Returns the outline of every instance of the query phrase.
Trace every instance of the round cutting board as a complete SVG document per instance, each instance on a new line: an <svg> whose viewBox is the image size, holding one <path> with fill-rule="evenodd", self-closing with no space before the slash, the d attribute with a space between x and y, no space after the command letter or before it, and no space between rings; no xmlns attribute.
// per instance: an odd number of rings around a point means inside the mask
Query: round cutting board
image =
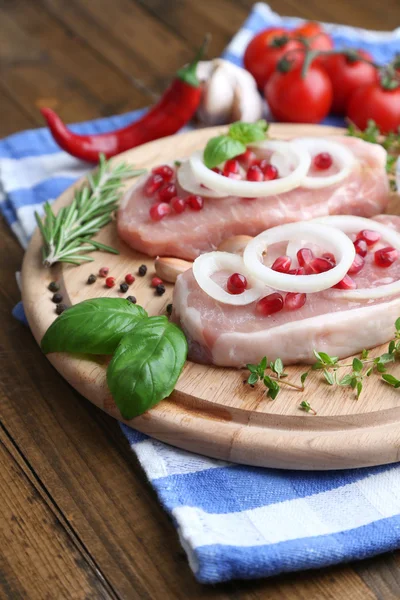
<svg viewBox="0 0 400 600"><path fill-rule="evenodd" d="M153 437L178 447L227 461L280 468L305 469L329 469L350 468L394 462L400 458L400 392L386 385L377 377L371 377L357 402L349 389L327 386L319 376L308 378L305 392L283 390L274 401L267 399L260 386L253 389L243 383L247 372L224 368L216 368L187 362L172 395L145 414L128 422L130 426ZM122 297L117 288L107 289L102 278L92 285L85 284L90 273L97 273L100 266L106 266L119 283L129 271L136 274L139 265L145 263L148 267L147 277L138 277L125 296L133 294L150 315L165 314L166 306L172 299L173 285L167 284L167 291L163 297L156 297L149 281L154 273L154 260L132 250L117 238L116 227L114 221L100 232L98 240L119 248L120 256L97 252L92 254L96 261L78 267L57 265L51 269L42 268L40 257L41 239L38 230L34 234L24 259L22 275L22 292L25 311L34 336L38 343L56 315L47 286L50 281L58 279L66 304L74 304L88 298L101 296ZM48 355L49 359L64 378L86 398L117 419L122 420L106 385L107 357L73 356L59 353ZM210 128L152 142L122 154L115 161L127 161L138 167L150 168L158 164L187 156L217 134L222 128ZM302 135L327 136L343 132L331 127L275 124L271 126L270 135L283 138ZM56 210L70 203L73 197L73 187L62 194L54 205ZM301 400L307 400L317 412L317 417L299 410ZM291 378L298 380L305 367L288 368ZM383 352L383 347L376 349L377 354Z"/></svg>

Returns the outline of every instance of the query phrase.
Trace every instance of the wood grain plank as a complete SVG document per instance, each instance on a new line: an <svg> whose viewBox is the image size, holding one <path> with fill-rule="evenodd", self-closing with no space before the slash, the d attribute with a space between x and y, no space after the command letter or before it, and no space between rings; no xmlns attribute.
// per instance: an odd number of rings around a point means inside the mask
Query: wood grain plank
<svg viewBox="0 0 400 600"><path fill-rule="evenodd" d="M30 480L13 455L15 450L3 429L0 429L0 545L3 551L0 566L2 576L0 580L0 594L6 598L29 598L41 600L47 598L69 598L84 599L89 597L103 599L117 598L114 594L109 593L94 569L88 564L60 522L44 501L40 493Z"/></svg>
<svg viewBox="0 0 400 600"><path fill-rule="evenodd" d="M394 553L390 553L362 561L354 565L354 569L371 591L373 591L377 598L387 600L397 600L400 596L400 565L399 552Z"/></svg>
<svg viewBox="0 0 400 600"><path fill-rule="evenodd" d="M97 0L95 4L90 0L70 0L67 4L62 0L40 0L42 4L61 21L69 26L78 35L85 38L86 42L103 56L105 61L110 62L121 71L133 77L137 84L158 94L162 93L178 68L187 62L193 56L186 43L142 8L129 0Z"/></svg>
<svg viewBox="0 0 400 600"><path fill-rule="evenodd" d="M154 16L173 30L175 34L185 39L188 44L193 48L199 47L206 32L211 33L211 39L208 52L208 57L212 58L219 55L232 37L232 32L236 31L242 24L248 13L246 8L233 0L219 0L213 3L212 11L208 2L199 2L195 0L136 0Z"/></svg>
<svg viewBox="0 0 400 600"><path fill-rule="evenodd" d="M26 129L37 125L37 121L23 109L23 107L18 106L14 98L7 93L7 91L2 88L0 83L0 104L1 108L0 131L0 138L11 134L18 130Z"/></svg>
<svg viewBox="0 0 400 600"><path fill-rule="evenodd" d="M397 0L389 0L383 12L381 3L377 0L352 0L352 2L346 2L346 0L338 0L330 3L319 2L319 0L310 0L300 3L296 0L270 0L268 3L273 10L283 16L294 16L306 19L345 24L356 27L360 27L375 30L379 29L386 30L393 29L400 20L400 8ZM254 3L253 0L239 0L239 2L250 11Z"/></svg>
<svg viewBox="0 0 400 600"><path fill-rule="evenodd" d="M58 109L65 119L71 121L79 115L78 119L83 120L98 116L101 110L101 103L82 85L73 76L69 77L64 74L61 67L51 61L49 57L35 43L33 39L23 32L4 10L0 8L0 37L2 41L0 48L0 59L2 79L2 85L7 91L10 96L14 97L20 106L35 119L39 117L38 107L45 105L50 105Z"/></svg>
<svg viewBox="0 0 400 600"><path fill-rule="evenodd" d="M73 79L93 96L100 109L99 114L106 115L144 106L151 100L150 96L132 86L131 81L125 76L106 63L98 53L87 46L84 40L76 36L72 30L64 26L36 3L32 3L28 0L19 0L18 2L6 5L1 14L12 20L26 37L24 41L29 40L29 45L35 47L44 60L57 65L65 78Z"/></svg>

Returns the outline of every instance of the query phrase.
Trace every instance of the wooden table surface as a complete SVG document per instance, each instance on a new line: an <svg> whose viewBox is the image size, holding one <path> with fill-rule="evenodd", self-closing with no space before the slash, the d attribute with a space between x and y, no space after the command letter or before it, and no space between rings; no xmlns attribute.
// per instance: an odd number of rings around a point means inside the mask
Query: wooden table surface
<svg viewBox="0 0 400 600"><path fill-rule="evenodd" d="M116 423L78 395L51 366L40 351L28 330L9 316L19 296L14 276L22 261L22 249L2 221L0 235L0 292L1 296L0 361L1 424L0 433L0 505L1 599L159 599L240 598L244 600L394 599L400 597L400 553L393 553L349 565L250 582L235 582L214 587L197 585L190 571L172 524L158 503ZM249 0L0 0L0 137L27 128L43 125L38 108L45 105L55 108L66 121L77 121L123 112L149 104L162 91L174 71L191 57L207 30L213 35L209 56L217 56L246 17L253 1ZM350 24L373 29L390 29L400 24L400 3L394 0L338 0L323 3L316 0L273 0L270 5L283 14Z"/></svg>

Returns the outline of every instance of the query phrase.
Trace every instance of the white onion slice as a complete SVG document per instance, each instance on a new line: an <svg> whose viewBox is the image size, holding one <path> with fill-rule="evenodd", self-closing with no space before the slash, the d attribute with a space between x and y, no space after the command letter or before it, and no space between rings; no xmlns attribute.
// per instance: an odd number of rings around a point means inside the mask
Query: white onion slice
<svg viewBox="0 0 400 600"><path fill-rule="evenodd" d="M256 182L241 180L237 180L217 174L206 166L203 159L203 151L196 151L189 159L193 174L196 180L212 190L228 195L251 198L256 197L263 197L283 193L302 185L302 181L306 175L311 165L311 157L307 151L291 142L275 141L268 140L251 146L257 148L266 148L278 153L290 153L296 165L295 169L287 176L270 181Z"/></svg>
<svg viewBox="0 0 400 600"><path fill-rule="evenodd" d="M250 273L259 280L271 287L280 291L313 293L328 289L343 279L354 260L355 250L353 243L347 235L334 227L311 222L300 222L282 225L270 229L257 236L246 246L243 256L244 263ZM322 273L300 276L277 272L263 264L263 253L269 245L279 242L298 239L302 240L306 239L321 245L329 251L334 253L338 264L330 270Z"/></svg>
<svg viewBox="0 0 400 600"><path fill-rule="evenodd" d="M354 233L364 229L369 229L377 232L381 234L385 241L396 249L400 251L400 234L395 230L379 222L369 219L361 217L346 215L341 216L331 216L314 219L309 223L318 223L328 225L337 228L346 233ZM330 290L330 296L338 299L355 300L360 300L377 299L400 294L400 279L390 284L385 284L375 288L361 288L353 290Z"/></svg>
<svg viewBox="0 0 400 600"><path fill-rule="evenodd" d="M250 275L245 267L242 257L226 252L213 251L202 255L195 259L192 269L195 278L198 284L205 293L216 300L225 304L241 306L249 304L261 298L266 292L265 286ZM250 288L239 294L231 294L227 292L217 283L211 279L212 274L222 270L227 270L234 274L236 272L244 275L247 279Z"/></svg>
<svg viewBox="0 0 400 600"><path fill-rule="evenodd" d="M352 170L355 160L353 153L346 147L340 143L320 138L307 137L305 138L298 138L294 140L295 144L305 149L310 153L312 158L322 152L327 152L332 156L333 162L339 167L339 171L332 175L317 177L306 176L301 183L302 187L310 189L319 189L339 183L349 176Z"/></svg>
<svg viewBox="0 0 400 600"><path fill-rule="evenodd" d="M193 194L201 195L206 197L215 198L220 198L228 196L226 193L223 193L212 190L201 185L195 178L189 161L185 160L177 170L177 179L179 184L184 190Z"/></svg>

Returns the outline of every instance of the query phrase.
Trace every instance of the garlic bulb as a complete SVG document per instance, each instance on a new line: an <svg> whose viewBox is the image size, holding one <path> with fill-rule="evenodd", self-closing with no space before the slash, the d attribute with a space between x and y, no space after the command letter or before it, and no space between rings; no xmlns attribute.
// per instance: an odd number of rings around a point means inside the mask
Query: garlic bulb
<svg viewBox="0 0 400 600"><path fill-rule="evenodd" d="M197 113L200 120L207 125L217 125L240 121L252 122L261 118L263 111L263 102L258 92L256 82L250 73L228 61L221 59L215 59L211 61L200 61L197 68L197 76L203 84L203 92L201 102Z"/></svg>

